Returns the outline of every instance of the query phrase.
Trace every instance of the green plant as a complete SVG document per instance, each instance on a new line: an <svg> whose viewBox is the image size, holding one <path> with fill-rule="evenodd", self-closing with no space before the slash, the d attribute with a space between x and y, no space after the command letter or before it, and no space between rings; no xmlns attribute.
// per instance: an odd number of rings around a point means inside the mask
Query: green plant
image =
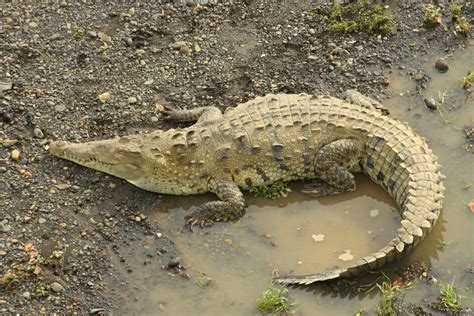
<svg viewBox="0 0 474 316"><path fill-rule="evenodd" d="M443 92L439 91L438 94L437 110L443 120L445 124L450 123L453 121L453 116L446 107L445 103L445 99L448 95L447 91Z"/></svg>
<svg viewBox="0 0 474 316"><path fill-rule="evenodd" d="M290 298L288 289L280 285L277 285L271 282L267 290L262 293L261 297L257 299L257 306L260 312L265 313L278 314L282 312L292 313L291 308L297 304L292 302Z"/></svg>
<svg viewBox="0 0 474 316"><path fill-rule="evenodd" d="M450 10L452 17L453 20L457 20L460 17L461 13L461 6L458 4L456 3L454 3L450 5Z"/></svg>
<svg viewBox="0 0 474 316"><path fill-rule="evenodd" d="M379 4L372 4L370 0L358 0L356 3L343 6L337 3L332 6L330 16L331 21L329 26L332 31L347 32L347 33L358 32L366 32L370 34L386 34L395 31L397 27L396 23L388 12Z"/></svg>
<svg viewBox="0 0 474 316"><path fill-rule="evenodd" d="M274 199L281 197L286 197L291 191L291 189L286 182L280 181L278 181L268 186L253 186L249 188L249 191L258 195L265 197L265 198Z"/></svg>
<svg viewBox="0 0 474 316"><path fill-rule="evenodd" d="M441 285L440 290L440 296L439 296L441 304L446 308L453 313L459 312L461 309L461 297L460 295L456 293L456 291L454 287L454 279L453 282L448 284Z"/></svg>
<svg viewBox="0 0 474 316"><path fill-rule="evenodd" d="M469 34L470 30L470 26L469 24L464 16L460 16L457 20L457 22L455 28L456 31L465 35Z"/></svg>
<svg viewBox="0 0 474 316"><path fill-rule="evenodd" d="M432 4L428 4L424 6L425 12L424 20L425 24L432 27L439 25L442 23L442 17L440 12L440 8L436 7Z"/></svg>
<svg viewBox="0 0 474 316"><path fill-rule="evenodd" d="M394 309L394 305L395 301L401 293L412 286L412 282L405 285L401 285L400 283L396 282L392 283L388 277L384 274L386 281L382 282L381 284L377 284L368 291L369 292L377 288L381 294L380 300L378 304L377 313L378 315L391 316L396 316L397 314Z"/></svg>
<svg viewBox="0 0 474 316"><path fill-rule="evenodd" d="M469 92L472 85L473 85L474 79L474 68L468 70L467 74L463 79L462 84L462 88L467 91Z"/></svg>

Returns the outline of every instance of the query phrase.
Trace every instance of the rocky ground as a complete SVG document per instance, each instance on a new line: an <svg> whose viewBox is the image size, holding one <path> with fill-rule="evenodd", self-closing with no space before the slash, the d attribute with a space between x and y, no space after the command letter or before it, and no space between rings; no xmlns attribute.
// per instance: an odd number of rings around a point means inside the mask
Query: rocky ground
<svg viewBox="0 0 474 316"><path fill-rule="evenodd" d="M160 227L150 227L141 211L154 206L159 195L142 191L106 175L51 157L47 152L49 139L63 139L78 142L168 127L160 118L158 109L163 105L180 108L213 105L223 108L271 92L341 95L346 89L353 88L378 99L388 97L388 73L402 69L417 82L421 101L423 88L430 78L415 67L420 56L442 54L462 48L467 37L457 33L445 7L442 26L432 28L423 27L423 1L386 1L398 22L397 32L388 35L348 34L328 32L329 6L309 1L246 0L242 1L102 1L8 1L2 5L0 99L0 313L107 312L120 307L116 294L133 275L134 266L129 264L123 253L139 241L147 238L150 245L145 250L143 262L162 271L179 254ZM157 272L154 277L158 279L168 277L166 272ZM465 15L472 18L472 7L466 7Z"/></svg>

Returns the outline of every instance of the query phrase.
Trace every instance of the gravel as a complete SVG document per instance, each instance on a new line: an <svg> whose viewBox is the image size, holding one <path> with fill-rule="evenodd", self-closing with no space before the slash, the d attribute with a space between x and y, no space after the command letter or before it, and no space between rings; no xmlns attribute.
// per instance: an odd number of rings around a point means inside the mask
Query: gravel
<svg viewBox="0 0 474 316"><path fill-rule="evenodd" d="M313 1L203 1L197 6L191 1L47 1L15 1L3 3L0 36L2 51L0 87L0 266L0 314L59 314L124 311L121 294L130 291L127 280L134 278L147 260L147 267L154 267L153 281L186 282L181 277L178 281L160 269L180 254L172 242L159 227L151 226L142 214L153 211L157 202L157 195L140 190L115 178L51 157L47 152L49 138L80 142L169 127L156 109L165 106L184 108L211 105L225 108L269 92L322 94L327 93L341 97L346 89L355 89L380 100L389 97L387 75L397 70L417 82L416 103L423 105L423 88L429 80L415 68L427 56L448 54L465 43L465 37L455 34L452 23L448 22L445 28L423 30L423 11L420 2L401 3L393 8L399 21L399 32L385 36L372 36L365 34L335 34L327 30L328 7L316 5ZM142 246L144 240L160 253L149 258Z"/></svg>

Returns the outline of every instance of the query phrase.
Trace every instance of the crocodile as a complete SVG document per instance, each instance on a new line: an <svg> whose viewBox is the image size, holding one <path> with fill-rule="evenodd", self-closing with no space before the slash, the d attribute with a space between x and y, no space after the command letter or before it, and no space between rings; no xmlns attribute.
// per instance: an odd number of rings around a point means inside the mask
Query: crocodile
<svg viewBox="0 0 474 316"><path fill-rule="evenodd" d="M186 225L193 230L196 225L209 226L218 221L235 221L245 214L245 202L241 189L272 184L277 181L311 180L311 193L322 196L352 191L356 188L353 172L362 172L388 192L397 203L401 213L401 225L387 245L348 266L310 275L274 277L276 282L306 285L316 282L358 275L377 268L408 253L425 237L435 224L442 208L443 196L443 179L437 159L422 137L405 124L389 116L379 103L358 93L348 93L348 98L344 100L325 95L319 96L304 94L269 94L241 104L222 113L217 107L200 107L188 110L162 109L164 118L179 122L196 122L190 127L155 131L145 134L139 134L83 143L71 143L59 140L50 143L50 152L56 156L122 178L143 189L164 194L186 195L212 192L220 199L199 205L195 212L186 217Z"/></svg>

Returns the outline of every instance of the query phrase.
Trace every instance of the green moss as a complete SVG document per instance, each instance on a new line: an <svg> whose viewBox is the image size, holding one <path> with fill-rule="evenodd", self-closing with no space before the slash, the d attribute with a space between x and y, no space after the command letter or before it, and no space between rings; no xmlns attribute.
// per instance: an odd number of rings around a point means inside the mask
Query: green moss
<svg viewBox="0 0 474 316"><path fill-rule="evenodd" d="M282 181L278 181L268 186L258 186L250 187L249 190L252 193L265 197L265 198L274 199L281 197L286 197L291 191L291 190L287 183Z"/></svg>
<svg viewBox="0 0 474 316"><path fill-rule="evenodd" d="M292 313L291 308L297 304L292 302L290 298L288 289L280 285L277 285L271 282L268 288L261 296L257 301L257 306L260 312L264 314L275 314L288 313Z"/></svg>
<svg viewBox="0 0 474 316"><path fill-rule="evenodd" d="M366 32L370 34L382 34L382 35L393 32L397 29L397 24L391 16L388 11L384 9L382 5L378 4L372 4L370 0L358 0L356 3L342 6L336 3L332 7L330 15L330 29L334 31L351 33L354 32Z"/></svg>

